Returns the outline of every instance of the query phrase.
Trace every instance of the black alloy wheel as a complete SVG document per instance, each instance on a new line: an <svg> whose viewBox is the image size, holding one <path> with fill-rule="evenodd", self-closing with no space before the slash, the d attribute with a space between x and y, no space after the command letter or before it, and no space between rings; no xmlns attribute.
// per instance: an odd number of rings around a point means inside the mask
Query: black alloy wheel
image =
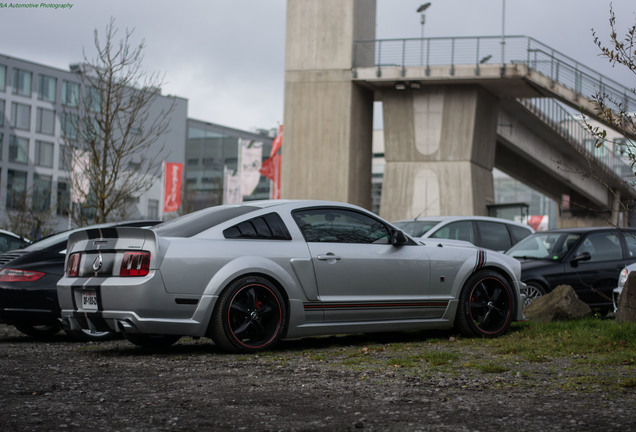
<svg viewBox="0 0 636 432"><path fill-rule="evenodd" d="M498 273L491 270L481 270L470 277L462 290L459 300L459 307L456 319L456 324L461 333L466 336L473 336L491 338L496 337L506 332L511 324L514 306L510 284Z"/></svg>
<svg viewBox="0 0 636 432"><path fill-rule="evenodd" d="M51 337L59 332L62 328L57 324L44 324L38 325L27 323L18 323L14 325L16 329L22 333L32 337L38 339Z"/></svg>
<svg viewBox="0 0 636 432"><path fill-rule="evenodd" d="M232 352L254 352L267 349L275 345L280 338L285 328L287 316L285 303L277 287L264 278L255 276L242 278L234 282L219 298L211 324L212 337L217 346L224 350Z"/></svg>

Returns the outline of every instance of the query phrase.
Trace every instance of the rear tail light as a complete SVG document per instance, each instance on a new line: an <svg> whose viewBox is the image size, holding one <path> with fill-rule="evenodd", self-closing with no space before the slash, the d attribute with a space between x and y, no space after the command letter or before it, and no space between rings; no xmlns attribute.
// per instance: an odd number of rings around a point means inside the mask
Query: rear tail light
<svg viewBox="0 0 636 432"><path fill-rule="evenodd" d="M43 277L46 274L42 272L23 270L6 268L0 271L0 282L31 282L36 281Z"/></svg>
<svg viewBox="0 0 636 432"><path fill-rule="evenodd" d="M120 270L120 276L145 276L149 274L150 262L151 255L150 252L144 251L129 251L124 254Z"/></svg>
<svg viewBox="0 0 636 432"><path fill-rule="evenodd" d="M67 276L70 277L77 277L79 273L79 267L81 255L80 253L74 253L69 256L67 267Z"/></svg>

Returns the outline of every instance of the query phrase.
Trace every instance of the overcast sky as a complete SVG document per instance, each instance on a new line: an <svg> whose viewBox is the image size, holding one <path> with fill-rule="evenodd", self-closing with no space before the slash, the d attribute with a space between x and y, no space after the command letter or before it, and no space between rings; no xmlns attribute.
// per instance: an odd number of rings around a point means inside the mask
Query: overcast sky
<svg viewBox="0 0 636 432"><path fill-rule="evenodd" d="M146 40L144 67L145 71L166 73L163 94L173 94L189 99L189 117L247 130L276 127L283 119L285 19L286 0L70 0L71 9L22 9L0 8L0 53L63 69L82 60L83 49L89 57L94 57L93 32L96 28L101 34L110 17L114 17L119 28L135 28L133 41ZM630 87L636 86L634 75L622 69L612 69L593 44L592 27L606 40L608 32L609 0L505 0L505 34L532 37L578 61ZM426 12L425 37L502 35L502 0L431 0L432 5ZM415 11L424 1L404 0L378 0L376 38L408 38L421 36L420 17ZM612 0L620 36L636 21L636 2L632 0ZM30 3L26 0L14 0L13 3ZM51 3L65 3L55 0L45 0Z"/></svg>

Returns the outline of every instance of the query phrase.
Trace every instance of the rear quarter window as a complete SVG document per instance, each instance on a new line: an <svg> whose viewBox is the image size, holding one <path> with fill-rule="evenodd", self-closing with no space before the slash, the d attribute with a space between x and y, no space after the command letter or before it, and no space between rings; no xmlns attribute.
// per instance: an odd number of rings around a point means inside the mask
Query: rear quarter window
<svg viewBox="0 0 636 432"><path fill-rule="evenodd" d="M291 236L288 231L283 221L277 213L270 213L265 215L261 216L242 222L223 231L224 237L228 239L254 239L277 240L291 240Z"/></svg>

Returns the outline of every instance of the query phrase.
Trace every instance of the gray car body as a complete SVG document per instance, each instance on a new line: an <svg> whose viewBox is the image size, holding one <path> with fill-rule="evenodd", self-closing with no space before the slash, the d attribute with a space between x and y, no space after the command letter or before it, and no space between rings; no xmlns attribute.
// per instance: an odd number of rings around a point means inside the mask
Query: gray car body
<svg viewBox="0 0 636 432"><path fill-rule="evenodd" d="M226 221L190 237L160 237L152 230L117 228L117 238L90 239L80 232L69 238L67 258L78 250L84 252L79 277L64 276L58 283L58 294L63 322L71 328L108 326L112 331L151 334L206 336L220 294L234 281L246 275L260 275L274 282L281 290L286 300L289 319L284 338L295 338L314 335L422 329L447 329L453 327L460 291L469 277L481 268L494 269L505 277L512 287L515 306L512 320L522 320L520 289L520 266L518 261L505 255L460 244L445 243L442 239L424 243L409 239L410 245L333 243L307 242L292 215L296 209L331 207L363 213L393 228L389 223L358 207L337 202L277 200L245 203L258 209ZM222 232L240 222L273 212L279 215L291 235L291 240L227 239ZM117 273L125 250L145 250L151 252L150 273L142 277L118 277ZM96 290L100 311L83 310L80 296L84 290ZM90 268L98 257L104 263L97 273ZM340 259L324 259L335 253Z"/></svg>

